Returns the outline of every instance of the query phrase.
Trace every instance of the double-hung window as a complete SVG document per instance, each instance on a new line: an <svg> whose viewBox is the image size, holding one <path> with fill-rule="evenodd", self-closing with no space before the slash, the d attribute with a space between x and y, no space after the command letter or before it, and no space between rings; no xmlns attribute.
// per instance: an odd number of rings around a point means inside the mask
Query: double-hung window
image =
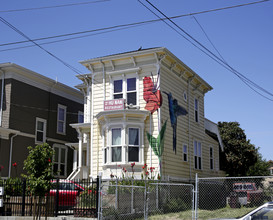
<svg viewBox="0 0 273 220"><path fill-rule="evenodd" d="M213 149L211 146L210 149L208 150L210 150L209 152L210 156L209 154L210 158L209 156L210 160L210 169L213 170L214 168L214 160L213 153Z"/></svg>
<svg viewBox="0 0 273 220"><path fill-rule="evenodd" d="M122 149L121 142L122 144L121 135L121 128L112 128L111 131L112 135L111 146L111 162L121 162L122 160Z"/></svg>
<svg viewBox="0 0 273 220"><path fill-rule="evenodd" d="M188 161L188 149L187 145L183 145L183 161L186 162Z"/></svg>
<svg viewBox="0 0 273 220"><path fill-rule="evenodd" d="M59 103L58 107L57 120L57 133L61 134L65 134L66 122L66 106L60 105Z"/></svg>
<svg viewBox="0 0 273 220"><path fill-rule="evenodd" d="M46 121L45 119L37 118L36 119L36 123L35 138L35 142L38 143L42 143L46 142Z"/></svg>
<svg viewBox="0 0 273 220"><path fill-rule="evenodd" d="M196 141L194 141L194 159L195 169L199 169L200 171L202 168L202 147L200 142Z"/></svg>
<svg viewBox="0 0 273 220"><path fill-rule="evenodd" d="M194 101L194 110L195 122L199 122L199 101L200 100L196 99Z"/></svg>
<svg viewBox="0 0 273 220"><path fill-rule="evenodd" d="M66 146L58 144L54 144L53 147L54 151L53 166L53 174L56 176L61 177L65 177L66 175L66 170L67 154L67 150Z"/></svg>
<svg viewBox="0 0 273 220"><path fill-rule="evenodd" d="M103 140L104 144L103 151L103 156L104 164L107 165L125 164L134 162L139 163L143 163L143 156L142 156L144 148L141 144L141 137L144 135L140 132L143 132L143 128L136 126L129 125L131 126L117 126L111 127L103 132Z"/></svg>
<svg viewBox="0 0 273 220"><path fill-rule="evenodd" d="M128 131L128 162L139 162L139 129L137 128L129 128Z"/></svg>
<svg viewBox="0 0 273 220"><path fill-rule="evenodd" d="M122 77L122 79L119 79L113 80L113 99L126 99L127 104L130 105L137 105L137 78L135 77L131 77L127 76L129 77Z"/></svg>

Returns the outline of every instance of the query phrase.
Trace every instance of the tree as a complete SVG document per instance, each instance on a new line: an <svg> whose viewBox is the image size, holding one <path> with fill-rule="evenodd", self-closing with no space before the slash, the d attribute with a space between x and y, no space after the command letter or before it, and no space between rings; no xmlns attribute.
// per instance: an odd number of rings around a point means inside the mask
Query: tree
<svg viewBox="0 0 273 220"><path fill-rule="evenodd" d="M28 175L24 175L28 182L28 185L33 196L38 196L38 210L36 213L36 218L40 217L40 213L41 199L49 192L51 185L51 179L53 178L52 171L52 162L51 160L53 156L54 152L53 148L47 144L45 142L44 144L35 146L36 147L28 147L29 151L29 154L27 158L24 162L24 168L27 172Z"/></svg>
<svg viewBox="0 0 273 220"><path fill-rule="evenodd" d="M263 156L259 153L258 152L258 157L257 161L253 166L249 167L249 169L247 173L247 176L269 176L270 174L269 168L270 164L270 163L261 157Z"/></svg>
<svg viewBox="0 0 273 220"><path fill-rule="evenodd" d="M251 173L248 173L249 169L254 166L257 162L259 158L258 149L254 145L249 142L251 141L247 139L243 129L240 128L240 124L237 122L218 122L218 126L220 131L221 138L225 146L224 149L224 158L221 158L222 164L222 169L225 170L228 176L245 176Z"/></svg>

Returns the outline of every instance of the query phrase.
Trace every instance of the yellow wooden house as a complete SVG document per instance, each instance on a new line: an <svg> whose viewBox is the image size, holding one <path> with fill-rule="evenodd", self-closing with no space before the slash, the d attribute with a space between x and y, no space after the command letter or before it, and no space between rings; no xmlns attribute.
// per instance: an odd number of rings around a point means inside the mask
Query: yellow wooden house
<svg viewBox="0 0 273 220"><path fill-rule="evenodd" d="M204 95L213 88L166 48L160 47L117 54L80 61L91 73L76 76L83 82L76 87L85 93L84 123L70 125L78 131L79 142L70 144L74 149L74 171L70 174L69 179L82 178L94 178L100 175L106 179L125 176L137 178L159 178L166 180L190 181L194 179L197 172L200 177L223 176L224 172L220 170L219 151L224 149L216 124L206 119L204 115Z"/></svg>

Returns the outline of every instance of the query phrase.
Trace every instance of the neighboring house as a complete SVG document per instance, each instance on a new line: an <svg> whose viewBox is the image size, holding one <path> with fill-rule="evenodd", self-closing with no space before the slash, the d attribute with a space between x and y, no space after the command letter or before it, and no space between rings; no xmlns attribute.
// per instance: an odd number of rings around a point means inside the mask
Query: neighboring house
<svg viewBox="0 0 273 220"><path fill-rule="evenodd" d="M70 124L79 132L79 143L71 144L77 151L78 155L74 157L74 163L78 165L77 169L72 172L68 179L95 177L100 174L105 178L132 174L132 165L135 178L139 178L147 172L151 173L151 166L154 177L160 175L162 179L190 181L194 179L197 172L200 177L221 176L225 173L219 170L219 149L223 148L217 125L205 119L204 114L204 95L213 88L174 55L165 48L153 48L96 58L79 62L92 72L88 74L77 76L84 83L76 86L85 94L84 123Z"/></svg>
<svg viewBox="0 0 273 220"><path fill-rule="evenodd" d="M81 92L56 81L48 78L18 65L11 63L2 63L0 66L0 92L1 96L0 103L0 166L4 166L1 173L1 177L20 177L21 173L26 173L23 169L23 164L28 155L28 146L35 146L45 142L54 147L55 155L52 159L54 164L54 175L60 177L66 178L72 171L73 167L73 150L64 144L78 141L77 132L68 125L71 123L83 122L83 96Z"/></svg>

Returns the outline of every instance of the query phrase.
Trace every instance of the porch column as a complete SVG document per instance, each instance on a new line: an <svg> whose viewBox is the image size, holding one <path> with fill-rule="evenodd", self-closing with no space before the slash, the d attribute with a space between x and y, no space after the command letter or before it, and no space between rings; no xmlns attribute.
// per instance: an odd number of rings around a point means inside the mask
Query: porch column
<svg viewBox="0 0 273 220"><path fill-rule="evenodd" d="M83 136L81 132L79 132L79 138L78 136L79 142L79 147L78 162L78 167L81 168L82 166L82 150L83 140Z"/></svg>
<svg viewBox="0 0 273 220"><path fill-rule="evenodd" d="M77 150L74 150L73 153L73 171L77 169Z"/></svg>
<svg viewBox="0 0 273 220"><path fill-rule="evenodd" d="M89 167L90 165L90 135L88 134L86 134L87 145L86 149L87 147L86 151L87 149L86 154L87 152L86 159L86 166Z"/></svg>

